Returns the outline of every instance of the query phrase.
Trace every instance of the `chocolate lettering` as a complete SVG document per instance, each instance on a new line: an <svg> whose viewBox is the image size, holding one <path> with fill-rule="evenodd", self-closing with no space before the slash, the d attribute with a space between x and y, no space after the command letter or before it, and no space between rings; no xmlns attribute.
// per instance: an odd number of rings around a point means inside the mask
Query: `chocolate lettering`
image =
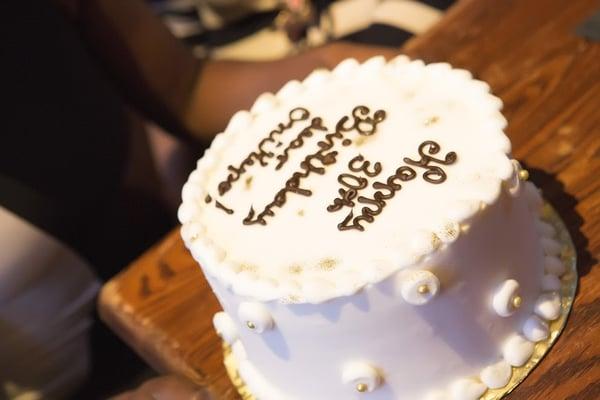
<svg viewBox="0 0 600 400"><path fill-rule="evenodd" d="M403 159L405 163L428 170L423 175L423 179L429 183L438 184L443 183L447 177L445 172L438 166L428 165L432 162L444 165L451 165L456 161L457 157L456 152L450 152L446 154L443 160L432 157L431 155L437 154L440 150L440 145L433 141L425 141L419 146L418 151L421 158L418 162L407 157ZM428 147L428 154L425 154L425 148Z"/></svg>
<svg viewBox="0 0 600 400"><path fill-rule="evenodd" d="M300 188L301 181L312 173L321 175L325 173L325 167L336 162L338 153L337 151L330 151L335 145L336 140L344 139L344 133L353 130L357 131L363 135L371 135L375 133L377 125L385 119L385 112L381 110L376 111L373 115L373 117L369 116L370 108L363 106L356 106L352 112L353 119L351 125L347 124L351 119L347 116L342 117L336 125L336 131L329 133L323 139L317 142L319 150L306 156L304 160L300 163L300 171L295 172L290 179L287 180L284 188L279 191L272 202L266 205L262 212L256 214L252 207L242 224L248 225L257 224L266 225L266 216L274 216L273 207L281 208L287 202L287 193L293 193L305 196L309 196L313 193L307 189ZM313 161L317 161L322 165L314 164Z"/></svg>
<svg viewBox="0 0 600 400"><path fill-rule="evenodd" d="M441 146L434 141L428 140L421 143L418 148L420 159L414 160L408 157L403 158L405 165L400 166L383 181L374 181L371 186L375 190L371 197L359 194L369 186L369 180L382 173L382 163L368 160L360 154L348 161L348 171L341 174L336 178L339 184L338 195L327 207L327 211L336 212L345 207L349 208L349 212L337 226L340 231L352 230L365 231L365 223L373 223L376 217L382 213L390 200L401 190L406 182L413 180L417 177L419 169L424 169L422 176L424 181L434 184L442 184L448 177L442 167L456 162L457 156L455 152L448 152L441 158L435 157L441 150ZM312 174L321 175L326 173L327 167L337 162L338 152L335 145L348 146L353 142L344 135L352 130L360 135L357 142L377 133L378 124L385 120L387 114L382 110L376 110L373 114L367 106L359 105L352 110L351 114L341 117L335 125L335 130L326 134L316 142L317 149L303 158L297 170L290 175L283 187L276 192L272 200L258 213L252 205L243 221L243 225L267 225L269 217L275 217L275 209L284 207L287 202L289 194L293 194L307 197L312 196L312 190L304 183ZM220 196L228 192L234 183L246 173L249 167L258 163L261 167L267 166L270 159L275 157L275 149L284 145L278 137L297 123L308 120L310 116L309 111L301 107L290 110L287 123L281 123L258 143L256 150L249 153L238 166L228 165L228 177L217 185ZM315 116L276 157L277 163L274 168L279 171L289 160L292 152L303 147L306 143L306 139L313 137L316 131L328 132L321 118ZM234 214L233 210L225 206L220 201L215 201L215 206L228 214ZM356 215L354 208L360 204L360 214ZM204 202L209 203L214 200L207 195Z"/></svg>
<svg viewBox="0 0 600 400"><path fill-rule="evenodd" d="M372 223L377 215L381 214L387 204L386 200L393 198L396 192L402 189L402 183L415 179L417 175L416 170L406 165L396 169L395 173L387 178L386 182L375 182L372 186L376 191L371 198L359 195L357 203L369 205L361 208L361 214L355 217L352 210L338 226L339 231L354 229L361 231L365 229L361 222ZM447 153L443 160L431 156L440 152L441 147L434 141L425 141L417 148L422 159L415 161L405 157L403 161L410 165L426 169L422 178L428 183L439 184L445 181L447 176L440 166L429 164L434 163L445 165L453 164L457 158L456 153L452 152ZM344 206L354 208L354 196L349 199L347 194L339 192L346 197L337 198L327 209L332 212L340 209ZM353 172L363 172L368 175L369 162L357 157L350 162L349 167ZM379 163L375 163L373 173L381 170ZM363 161L359 168L356 163Z"/></svg>
<svg viewBox="0 0 600 400"><path fill-rule="evenodd" d="M327 207L327 211L332 212L338 211L344 206L352 208L355 204L353 200L355 199L358 193L357 190L353 189L346 190L341 187L338 191L340 196L334 199L332 204Z"/></svg>
<svg viewBox="0 0 600 400"><path fill-rule="evenodd" d="M317 117L312 119L311 124L300 132L295 139L291 141L289 145L284 149L283 154L281 154L276 157L279 161L279 162L274 169L278 170L288 161L289 157L289 152L294 149L301 148L304 144L304 138L313 137L313 130L319 130L326 131L327 129L322 124L322 119Z"/></svg>
<svg viewBox="0 0 600 400"><path fill-rule="evenodd" d="M368 184L368 180L365 178L359 177L346 173L345 173L338 176L338 182L343 185L350 189L360 190L366 188Z"/></svg>
<svg viewBox="0 0 600 400"><path fill-rule="evenodd" d="M369 171L368 169L371 164L370 161L365 161L363 155L359 155L352 159L349 163L349 169L354 172L364 172L368 177L372 177L376 176L381 172L382 168L381 164L377 161L373 166L373 170ZM354 166L361 162L363 163L359 166Z"/></svg>
<svg viewBox="0 0 600 400"><path fill-rule="evenodd" d="M288 123L278 123L277 128L271 131L268 136L261 140L258 145L258 151L254 151L248 154L246 158L242 160L237 168L231 165L227 168L230 172L226 179L218 184L218 191L221 196L228 192L232 188L232 184L240 179L241 176L247 171L247 167L252 166L257 161L263 167L269 165L265 159L272 158L275 154L264 147L269 143L273 143L276 147L280 146L279 142L274 138L291 128L295 123L309 119L310 112L303 107L297 107L290 111L288 115Z"/></svg>
<svg viewBox="0 0 600 400"><path fill-rule="evenodd" d="M225 206L221 203L218 201L215 202L215 207L222 210L228 214L233 214L234 212L233 210Z"/></svg>

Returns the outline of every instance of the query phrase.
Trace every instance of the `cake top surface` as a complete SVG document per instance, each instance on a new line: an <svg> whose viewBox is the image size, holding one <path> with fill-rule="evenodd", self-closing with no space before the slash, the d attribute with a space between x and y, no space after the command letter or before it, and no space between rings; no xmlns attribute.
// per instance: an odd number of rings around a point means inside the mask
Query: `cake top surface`
<svg viewBox="0 0 600 400"><path fill-rule="evenodd" d="M251 109L234 115L225 131L217 136L184 186L179 214L184 241L206 272L240 295L263 301L316 302L351 294L368 284L378 282L399 269L421 263L461 235L461 225L478 213L482 204L491 204L499 197L502 180L514 179L514 168L509 156L510 142L503 132L506 122L500 113L501 101L490 94L488 84L473 79L469 73L442 63L428 65L400 56L387 63L380 56L361 64L349 58L331 71L317 70L302 82L291 81L276 94L267 93L259 97Z"/></svg>

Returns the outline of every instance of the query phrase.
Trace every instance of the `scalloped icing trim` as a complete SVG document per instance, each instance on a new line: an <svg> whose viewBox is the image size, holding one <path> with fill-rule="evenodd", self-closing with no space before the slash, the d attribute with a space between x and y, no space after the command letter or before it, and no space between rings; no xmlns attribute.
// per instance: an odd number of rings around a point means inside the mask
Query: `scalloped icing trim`
<svg viewBox="0 0 600 400"><path fill-rule="evenodd" d="M506 120L500 112L503 102L489 92L490 88L485 82L474 80L468 70L454 69L447 63L424 64L420 59L412 61L403 54L387 62L380 56L369 59L362 64L353 59L346 59L330 71L322 69L316 70L302 81L289 81L276 94L266 93L259 96L249 111L239 111L231 119L224 132L217 134L182 189L182 203L178 211L178 217L182 225L181 234L186 246L205 271L235 293L259 301L279 300L285 303L319 303L338 297L354 294L368 285L382 281L402 268L422 261L455 239L462 230L454 228L452 236L444 236L448 226L467 227L480 210L497 201L502 191L502 185L514 175L513 163L508 156L511 150L510 142L502 130L506 127ZM358 73L363 74L382 74L392 79L400 73L407 84L416 84L429 76L443 75L446 79L453 79L462 84L469 95L479 99L479 110L487 121L480 134L488 136L493 150L490 154L489 163L478 174L462 178L473 183L472 188L466 199L457 202L456 206L449 207L447 220L428 228L424 235L430 238L437 236L439 245L432 246L417 243L398 250L393 263L375 263L367 269L363 264L345 272L345 279L335 281L322 278L311 278L302 282L292 277L276 280L269 276L264 276L228 259L226 251L206 236L206 227L201 224L206 193L201 187L204 178L213 172L219 153L251 124L258 115L274 109L304 90L322 85L336 79L343 79Z"/></svg>

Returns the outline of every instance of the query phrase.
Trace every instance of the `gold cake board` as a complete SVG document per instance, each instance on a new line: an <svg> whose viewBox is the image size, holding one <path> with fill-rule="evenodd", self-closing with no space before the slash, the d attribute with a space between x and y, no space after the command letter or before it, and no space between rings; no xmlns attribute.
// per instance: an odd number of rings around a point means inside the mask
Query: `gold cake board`
<svg viewBox="0 0 600 400"><path fill-rule="evenodd" d="M557 231L556 239L562 246L561 258L566 267L566 271L561 280L562 284L561 289L561 313L559 318L549 324L550 334L547 339L536 343L533 355L523 367L513 367L513 373L509 382L505 387L498 389L489 389L481 396L481 400L499 400L517 387L541 360L555 342L565 326L568 316L571 310L577 286L578 277L576 266L576 253L574 245L564 222L554 208L546 202L542 211L542 219L553 226ZM224 362L228 375L243 400L257 400L242 380L238 372L236 360L229 346L224 343Z"/></svg>

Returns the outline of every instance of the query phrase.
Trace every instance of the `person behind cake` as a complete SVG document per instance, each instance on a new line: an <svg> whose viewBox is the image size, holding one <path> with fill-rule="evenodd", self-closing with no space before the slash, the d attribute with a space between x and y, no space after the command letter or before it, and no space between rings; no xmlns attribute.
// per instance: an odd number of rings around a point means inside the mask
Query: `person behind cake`
<svg viewBox="0 0 600 400"><path fill-rule="evenodd" d="M16 397L33 393L40 396L66 396L89 369L85 337L90 323L90 310L99 279L106 279L157 239L171 223L156 199L142 191L123 188L126 171L130 170L129 141L133 128L140 125L127 109L131 108L159 124L174 135L199 143L207 143L222 129L232 112L248 106L259 93L275 89L290 79L301 78L317 67L331 67L348 56L365 59L375 54L393 53L387 49L336 43L278 61L259 63L197 60L179 41L175 40L141 0L53 0L11 1L2 3L2 96L7 107L0 151L0 237L3 253L0 263L0 310L3 316L1 328L0 397ZM168 391L169 384L186 390L185 383L159 381L142 388L144 392ZM52 341L66 332L85 332L63 346L53 347ZM43 312L44 318L31 321L21 318L43 306L54 307ZM72 309L75 320L61 316L60 310ZM34 334L26 341L23 330L33 324ZM47 362L38 364L41 353ZM132 360L124 360L121 364L125 368ZM119 364L117 352L110 355Z"/></svg>

